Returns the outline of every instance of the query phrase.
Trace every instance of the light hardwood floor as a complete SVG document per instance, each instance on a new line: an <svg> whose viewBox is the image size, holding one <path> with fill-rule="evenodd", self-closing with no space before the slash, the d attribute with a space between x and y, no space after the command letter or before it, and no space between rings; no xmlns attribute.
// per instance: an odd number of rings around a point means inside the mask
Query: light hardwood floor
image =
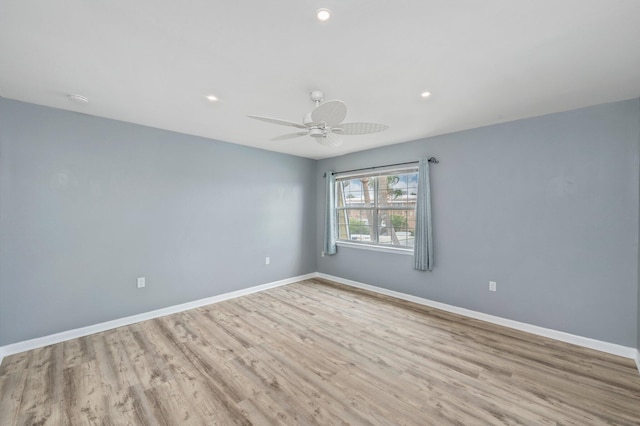
<svg viewBox="0 0 640 426"><path fill-rule="evenodd" d="M592 424L640 425L640 378L633 361L505 328L399 300L318 280L310 280L7 357L0 368L0 425L186 425L283 424L292 425L375 424L379 425Z"/></svg>

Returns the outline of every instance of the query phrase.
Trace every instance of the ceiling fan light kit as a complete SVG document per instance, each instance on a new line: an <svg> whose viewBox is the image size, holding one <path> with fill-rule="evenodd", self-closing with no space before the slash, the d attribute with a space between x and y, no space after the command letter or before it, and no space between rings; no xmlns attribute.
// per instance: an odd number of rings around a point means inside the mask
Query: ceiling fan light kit
<svg viewBox="0 0 640 426"><path fill-rule="evenodd" d="M324 98L324 92L316 90L310 93L310 97L316 106L313 111L304 115L302 124L290 121L261 116L249 115L248 117L273 124L283 125L300 129L304 129L306 131L282 135L270 140L277 141L291 139L308 135L315 139L319 143L323 145L336 147L342 145L342 139L337 135L363 135L381 132L389 128L385 124L362 122L350 123L341 123L346 118L347 108L344 102L339 100L335 100L323 102Z"/></svg>
<svg viewBox="0 0 640 426"><path fill-rule="evenodd" d="M309 131L309 136L316 138L325 136L325 134L322 129L318 128L311 128Z"/></svg>

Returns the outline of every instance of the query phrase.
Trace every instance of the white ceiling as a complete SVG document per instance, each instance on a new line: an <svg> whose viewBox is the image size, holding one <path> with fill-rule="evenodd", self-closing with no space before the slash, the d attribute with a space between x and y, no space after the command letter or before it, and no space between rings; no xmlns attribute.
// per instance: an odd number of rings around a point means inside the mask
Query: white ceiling
<svg viewBox="0 0 640 426"><path fill-rule="evenodd" d="M317 159L469 128L640 96L640 0L277 0L192 0L183 2L166 0L0 0L0 96L199 136ZM327 99L341 99L348 105L347 121L368 121L388 124L388 131L368 136L343 136L344 144L338 148L322 147L309 137L273 142L270 138L296 130L254 120L247 113L301 122L303 115L313 109L308 92L323 89ZM334 12L331 21L322 24L315 19L315 10L325 7ZM75 104L65 96L75 92L91 99L88 105ZM212 104L204 96L214 93L221 101ZM433 93L426 101L419 96L426 89Z"/></svg>

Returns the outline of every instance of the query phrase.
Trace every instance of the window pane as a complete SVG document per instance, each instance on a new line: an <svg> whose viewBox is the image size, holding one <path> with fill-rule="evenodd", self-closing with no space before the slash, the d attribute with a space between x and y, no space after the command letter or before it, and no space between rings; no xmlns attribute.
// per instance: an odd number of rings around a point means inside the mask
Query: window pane
<svg viewBox="0 0 640 426"><path fill-rule="evenodd" d="M379 244L388 245L408 247L413 247L414 236L415 232L415 210L380 210L378 216L378 222Z"/></svg>
<svg viewBox="0 0 640 426"><path fill-rule="evenodd" d="M345 203L345 207L369 207L373 206L373 201L374 197L373 190L373 178L363 178L361 179L354 179L338 181L339 190L343 191Z"/></svg>
<svg viewBox="0 0 640 426"><path fill-rule="evenodd" d="M416 202L417 186L417 173L392 174L378 177L378 189L377 194L379 207L414 207Z"/></svg>
<svg viewBox="0 0 640 426"><path fill-rule="evenodd" d="M372 233L373 211L370 209L345 209L343 210L338 210L338 219L339 239L343 240L372 242Z"/></svg>

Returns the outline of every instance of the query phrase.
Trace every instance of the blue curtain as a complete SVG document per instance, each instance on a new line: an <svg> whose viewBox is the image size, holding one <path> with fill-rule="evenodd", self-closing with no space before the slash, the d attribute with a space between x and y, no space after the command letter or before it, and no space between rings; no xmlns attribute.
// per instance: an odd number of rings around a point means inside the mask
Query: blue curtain
<svg viewBox="0 0 640 426"><path fill-rule="evenodd" d="M335 196L335 177L331 171L327 171L325 174L325 195L326 199L324 243L323 250L326 255L333 255L337 252L335 231L336 232Z"/></svg>
<svg viewBox="0 0 640 426"><path fill-rule="evenodd" d="M414 269L425 271L431 271L433 267L433 246L432 231L431 208L431 199L429 169L429 163L428 158L424 157L419 160L418 183L418 191L416 209L416 225L414 245Z"/></svg>

